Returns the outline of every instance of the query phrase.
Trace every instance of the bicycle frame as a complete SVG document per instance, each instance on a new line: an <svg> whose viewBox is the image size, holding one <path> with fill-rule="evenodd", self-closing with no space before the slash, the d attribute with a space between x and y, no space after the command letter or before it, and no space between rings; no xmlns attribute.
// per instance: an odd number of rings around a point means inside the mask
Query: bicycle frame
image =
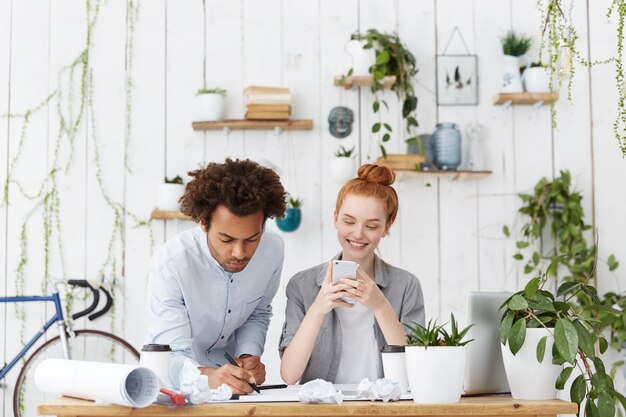
<svg viewBox="0 0 626 417"><path fill-rule="evenodd" d="M66 326L60 299L59 293L56 292L49 296L26 296L0 297L0 303L40 302L45 302L49 301L54 303L56 312L52 318L47 321L42 329L38 331L14 358L0 370L0 380L4 379L7 374L37 341L55 322L60 327L59 331L64 355L69 360L69 351L67 347L67 337Z"/></svg>

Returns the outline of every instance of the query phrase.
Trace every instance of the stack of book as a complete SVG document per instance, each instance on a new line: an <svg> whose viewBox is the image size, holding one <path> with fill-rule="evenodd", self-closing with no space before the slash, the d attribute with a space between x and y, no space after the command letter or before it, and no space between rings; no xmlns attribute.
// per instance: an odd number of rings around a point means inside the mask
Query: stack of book
<svg viewBox="0 0 626 417"><path fill-rule="evenodd" d="M247 107L245 118L251 120L287 120L290 118L291 106L291 95L288 88L276 87L248 86L244 91L244 101Z"/></svg>

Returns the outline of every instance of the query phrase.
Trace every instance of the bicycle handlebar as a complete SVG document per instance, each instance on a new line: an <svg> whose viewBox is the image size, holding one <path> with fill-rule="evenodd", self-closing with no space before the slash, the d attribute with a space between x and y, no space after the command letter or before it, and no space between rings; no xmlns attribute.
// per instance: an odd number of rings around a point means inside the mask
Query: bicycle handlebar
<svg viewBox="0 0 626 417"><path fill-rule="evenodd" d="M68 280L67 283L72 286L90 289L93 295L93 300L91 305L82 311L72 314L72 319L75 320L89 314L88 319L93 320L105 314L111 307L113 303L112 297L108 291L103 288L96 289L86 280ZM101 310L91 314L96 309L100 299L100 295L99 291L101 291L105 294L106 300L105 306Z"/></svg>

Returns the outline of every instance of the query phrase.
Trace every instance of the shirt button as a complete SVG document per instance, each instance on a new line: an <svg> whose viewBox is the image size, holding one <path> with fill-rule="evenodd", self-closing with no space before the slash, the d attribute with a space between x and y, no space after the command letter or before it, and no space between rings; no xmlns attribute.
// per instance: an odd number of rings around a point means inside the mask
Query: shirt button
<svg viewBox="0 0 626 417"><path fill-rule="evenodd" d="M224 339L224 336L221 336L221 339Z"/></svg>
<svg viewBox="0 0 626 417"><path fill-rule="evenodd" d="M229 315L231 313L231 309L229 309L228 311Z"/></svg>
<svg viewBox="0 0 626 417"><path fill-rule="evenodd" d="M230 282L233 283L233 279L231 279Z"/></svg>

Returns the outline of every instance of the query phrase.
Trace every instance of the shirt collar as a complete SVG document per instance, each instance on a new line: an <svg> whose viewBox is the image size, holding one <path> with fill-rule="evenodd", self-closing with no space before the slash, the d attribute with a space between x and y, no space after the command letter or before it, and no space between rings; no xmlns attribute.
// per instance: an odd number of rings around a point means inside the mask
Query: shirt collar
<svg viewBox="0 0 626 417"><path fill-rule="evenodd" d="M375 279L378 286L383 288L387 287L389 280L388 275L383 273L384 262L374 253L375 272L376 276ZM316 283L320 288L324 281L327 272L327 268L321 268L320 272L316 278ZM342 251L340 253L334 256L331 260L342 260Z"/></svg>

